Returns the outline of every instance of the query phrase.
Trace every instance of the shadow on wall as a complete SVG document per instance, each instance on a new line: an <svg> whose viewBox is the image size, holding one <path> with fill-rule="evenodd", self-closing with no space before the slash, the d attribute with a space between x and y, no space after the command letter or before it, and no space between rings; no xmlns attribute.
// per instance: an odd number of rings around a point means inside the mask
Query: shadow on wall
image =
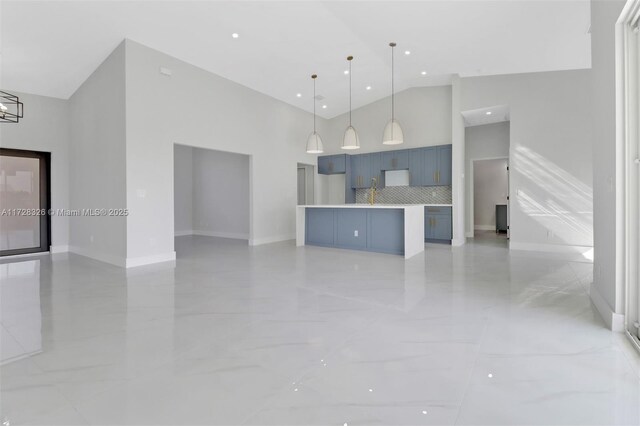
<svg viewBox="0 0 640 426"><path fill-rule="evenodd" d="M515 148L513 156L517 171L530 182L524 187L529 189L519 189L517 195L518 203L524 213L538 222L547 229L553 233L551 241L556 238L562 240L564 244L589 246L593 246L593 189L546 158L528 148L519 146Z"/></svg>

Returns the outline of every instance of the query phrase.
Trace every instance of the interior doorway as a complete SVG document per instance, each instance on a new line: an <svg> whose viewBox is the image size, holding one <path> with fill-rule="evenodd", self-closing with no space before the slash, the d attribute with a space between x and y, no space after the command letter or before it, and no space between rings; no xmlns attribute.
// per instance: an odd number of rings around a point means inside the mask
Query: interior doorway
<svg viewBox="0 0 640 426"><path fill-rule="evenodd" d="M50 153L0 148L0 200L1 210L0 231L0 256L16 255L49 251L50 243Z"/></svg>
<svg viewBox="0 0 640 426"><path fill-rule="evenodd" d="M472 160L471 171L472 187L471 185L473 202L471 208L473 223L474 238L488 238L507 241L509 237L509 167L508 158L479 159Z"/></svg>
<svg viewBox="0 0 640 426"><path fill-rule="evenodd" d="M251 215L250 156L246 155L175 144L174 149L174 232L176 237L195 235L234 239L249 241ZM176 251L181 247L176 243Z"/></svg>
<svg viewBox="0 0 640 426"><path fill-rule="evenodd" d="M313 165L298 163L297 166L297 205L309 205L314 204L315 197L314 184L315 169Z"/></svg>

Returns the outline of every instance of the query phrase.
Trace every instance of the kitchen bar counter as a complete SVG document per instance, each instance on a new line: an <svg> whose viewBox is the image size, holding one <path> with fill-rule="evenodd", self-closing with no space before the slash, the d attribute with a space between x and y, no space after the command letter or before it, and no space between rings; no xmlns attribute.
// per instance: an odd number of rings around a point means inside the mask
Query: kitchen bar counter
<svg viewBox="0 0 640 426"><path fill-rule="evenodd" d="M370 251L402 255L407 259L424 251L424 212L425 204L392 205L388 204L346 204L342 205L313 205L297 206L296 245L312 245Z"/></svg>

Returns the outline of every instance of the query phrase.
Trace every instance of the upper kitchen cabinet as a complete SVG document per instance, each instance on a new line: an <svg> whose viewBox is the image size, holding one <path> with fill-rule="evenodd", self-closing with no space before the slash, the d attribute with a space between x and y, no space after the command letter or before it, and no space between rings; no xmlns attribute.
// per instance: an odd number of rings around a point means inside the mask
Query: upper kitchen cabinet
<svg viewBox="0 0 640 426"><path fill-rule="evenodd" d="M337 155L322 156L318 157L318 173L326 175L337 174L343 174L346 172L346 168L347 154L339 154Z"/></svg>
<svg viewBox="0 0 640 426"><path fill-rule="evenodd" d="M380 188L384 187L384 178L382 165L383 161L383 156L381 152L369 154L369 167L370 171L369 180L367 187L370 187L372 183L371 180L375 178L377 187Z"/></svg>
<svg viewBox="0 0 640 426"><path fill-rule="evenodd" d="M423 149L423 175L422 186L433 186L437 185L438 156L437 149L439 147L429 147Z"/></svg>
<svg viewBox="0 0 640 426"><path fill-rule="evenodd" d="M351 166L351 188L363 188L367 187L370 175L368 154L359 154L350 156Z"/></svg>
<svg viewBox="0 0 640 426"><path fill-rule="evenodd" d="M382 153L382 165L381 169L386 171L389 170L404 170L409 169L409 150L399 150L395 151L388 151Z"/></svg>
<svg viewBox="0 0 640 426"><path fill-rule="evenodd" d="M408 150L409 182L410 186L422 186L423 184L423 150L422 148L417 148Z"/></svg>
<svg viewBox="0 0 640 426"><path fill-rule="evenodd" d="M350 158L351 162L351 188L367 188L371 187L373 177L377 179L377 187L384 187L384 182L382 174L382 156L380 152L376 153L352 155Z"/></svg>
<svg viewBox="0 0 640 426"><path fill-rule="evenodd" d="M446 186L451 185L451 163L452 159L451 152L451 145L438 146L421 148L408 150L408 158L410 177L410 186Z"/></svg>
<svg viewBox="0 0 640 426"><path fill-rule="evenodd" d="M437 180L436 184L442 186L450 186L452 183L452 145L445 145L437 147L438 164L437 175Z"/></svg>

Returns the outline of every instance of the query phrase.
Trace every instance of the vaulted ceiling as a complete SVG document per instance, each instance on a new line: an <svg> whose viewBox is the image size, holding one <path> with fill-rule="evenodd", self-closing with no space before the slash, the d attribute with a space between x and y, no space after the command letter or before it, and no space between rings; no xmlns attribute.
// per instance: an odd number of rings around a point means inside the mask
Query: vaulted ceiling
<svg viewBox="0 0 640 426"><path fill-rule="evenodd" d="M324 98L318 105L320 115L330 118L348 110L347 55L353 55L353 104L357 107L388 96L390 92L391 64L389 41L396 41L396 87L398 91L411 87L448 84L452 74L472 76L590 68L590 8L588 0L408 1L331 1L256 1L43 1L3 0L1 14L2 88L67 99L125 37L131 39L300 108L311 111L312 73L318 73L317 89Z"/></svg>

